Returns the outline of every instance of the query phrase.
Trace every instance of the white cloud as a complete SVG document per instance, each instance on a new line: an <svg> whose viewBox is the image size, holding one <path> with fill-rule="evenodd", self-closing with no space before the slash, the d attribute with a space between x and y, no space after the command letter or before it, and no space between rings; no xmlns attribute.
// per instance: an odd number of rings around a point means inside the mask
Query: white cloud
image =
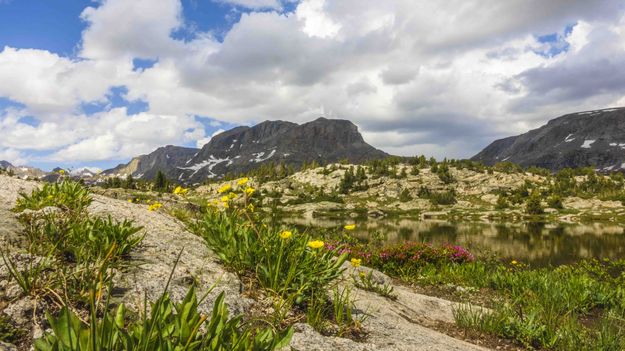
<svg viewBox="0 0 625 351"><path fill-rule="evenodd" d="M222 3L229 4L246 8L251 9L282 9L282 4L277 0L213 0Z"/></svg>
<svg viewBox="0 0 625 351"><path fill-rule="evenodd" d="M201 148L205 145L209 143L212 138L213 137L225 131L224 129L218 129L210 136L202 138L197 140L196 145L197 148Z"/></svg>
<svg viewBox="0 0 625 351"><path fill-rule="evenodd" d="M123 77L131 71L131 64L115 63L105 61L73 60L59 56L44 50L28 49L17 49L9 47L5 47L0 53L0 95L24 104L34 113L44 115L69 112L82 102L98 101L103 99L110 87L123 82Z"/></svg>
<svg viewBox="0 0 625 351"><path fill-rule="evenodd" d="M81 56L88 59L111 60L117 60L129 57L152 58L174 55L182 50L184 44L169 37L171 32L182 25L181 13L182 6L179 0L165 0L153 1L139 0L133 1L105 0L97 7L87 7L80 16L89 25L83 33Z"/></svg>
<svg viewBox="0 0 625 351"><path fill-rule="evenodd" d="M55 160L103 160L134 156L166 144L192 143L201 146L210 140L200 123L190 116L198 115L236 124L276 119L304 122L322 115L353 120L364 133L367 141L390 152L406 154L430 153L455 157L469 157L494 138L525 131L566 112L612 106L625 102L625 36L624 9L621 1L590 2L585 0L436 1L416 0L302 0L294 13L283 13L279 0L219 0L225 3L259 11L246 11L219 42L208 31L186 41L172 39L171 33L185 26L180 1L106 0L84 10L81 17L87 23L78 58L66 58L43 50L6 48L0 53L0 95L25 105L23 109L6 111L0 117L0 150L22 153L32 150L51 150ZM105 102L112 86L127 86L129 100L141 99L150 105L147 112L130 116L125 109L116 108L86 117L79 107L85 102ZM538 41L536 36L560 32L561 45L568 43L569 49L556 55L546 55L553 46ZM132 58L159 59L153 67L133 72ZM33 115L41 121L36 127L20 122L20 117ZM570 34L564 35L565 27L575 24Z"/></svg>
<svg viewBox="0 0 625 351"><path fill-rule="evenodd" d="M326 2L325 0L310 0L301 3L296 13L298 19L303 22L303 26L302 30L309 36L323 38L330 38L335 36L341 28L341 25L336 23L328 16L324 10Z"/></svg>
<svg viewBox="0 0 625 351"><path fill-rule="evenodd" d="M19 166L27 164L28 160L23 153L17 150L10 148L4 148L0 147L0 160L8 161L10 163L15 166Z"/></svg>

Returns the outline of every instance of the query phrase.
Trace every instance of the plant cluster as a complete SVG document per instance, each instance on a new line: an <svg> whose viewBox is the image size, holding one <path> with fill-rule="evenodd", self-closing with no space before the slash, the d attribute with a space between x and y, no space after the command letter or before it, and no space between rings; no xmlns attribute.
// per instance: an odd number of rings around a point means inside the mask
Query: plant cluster
<svg viewBox="0 0 625 351"><path fill-rule="evenodd" d="M431 204L435 206L442 205L451 205L457 203L455 191L451 189L447 191L438 192L434 192L425 186L421 186L418 192L417 197L430 200Z"/></svg>
<svg viewBox="0 0 625 351"><path fill-rule="evenodd" d="M67 212L82 212L91 203L92 199L87 189L77 182L67 180L59 183L45 183L42 188L33 190L31 194L20 193L20 197L17 201L14 210L20 212L27 209L32 210L39 210L45 207L57 207Z"/></svg>
<svg viewBox="0 0 625 351"><path fill-rule="evenodd" d="M333 311L351 309L347 302L336 301L332 302L327 292L334 287L343 270L342 265L347 258L346 254L340 255L337 250L326 250L324 241L314 240L308 235L288 230L280 230L264 223L262 217L254 210L255 199L253 194L245 191L247 184L239 182L234 186L227 185L221 188L222 204L211 202L201 219L191 224L191 229L205 239L208 246L217 254L224 264L241 276L252 277L255 283L273 298L274 317L275 324L281 324L292 311L302 311L306 316L309 323L320 330L325 331L331 321L339 328L341 334L349 334L358 329L360 325L357 320L350 315L333 316Z"/></svg>
<svg viewBox="0 0 625 351"><path fill-rule="evenodd" d="M334 243L328 245L328 249L332 250L338 248L340 252L349 254L350 257L362 259L362 263L370 267L379 269L386 273L393 275L398 276L407 272L417 272L422 267L428 265L437 265L449 263L460 264L475 261L474 255L464 248L456 245L446 245L436 246L428 243L410 242L408 241L397 244L391 244L380 247L352 241L349 243L342 243L341 245Z"/></svg>
<svg viewBox="0 0 625 351"><path fill-rule="evenodd" d="M140 318L128 320L125 305L121 304L113 311L107 299L100 317L97 312L97 300L94 294L91 295L89 321L85 322L74 312L65 306L57 316L46 315L53 332L46 334L35 342L35 349L39 351L89 351L104 350L108 351L137 350L188 350L192 351L273 350L286 346L290 340L293 331L290 327L279 333L270 328L256 328L245 323L242 315L230 317L224 299L223 291L215 300L210 318L200 312L199 307L206 295L198 300L194 285L189 289L183 301L174 304L167 291L169 281L163 293L151 306L150 312L144 311ZM144 300L144 306L148 306L148 301Z"/></svg>
<svg viewBox="0 0 625 351"><path fill-rule="evenodd" d="M27 242L27 254L19 259L7 253L2 254L3 261L9 272L25 294L51 299L60 304L81 303L85 301L90 289L95 288L88 283L96 279L100 290L111 279L111 270L120 268L129 252L144 239L136 233L142 228L133 226L129 221L117 222L109 218L91 218L85 210L91 201L89 191L76 182L65 180L57 184L46 184L40 189L35 189L30 195L22 194L14 209L19 212L25 209L36 210L51 206L58 207L58 211L25 213L19 217L25 226L24 235ZM58 298L65 295L65 300Z"/></svg>
<svg viewBox="0 0 625 351"><path fill-rule="evenodd" d="M448 165L447 162L443 162L436 168L432 168L432 172L436 173L440 180L445 184L449 184L454 182L455 180L451 173Z"/></svg>
<svg viewBox="0 0 625 351"><path fill-rule="evenodd" d="M367 178L366 173L363 167L359 166L355 169L351 165L345 172L338 185L337 191L342 194L348 194L349 192L366 190L368 189Z"/></svg>

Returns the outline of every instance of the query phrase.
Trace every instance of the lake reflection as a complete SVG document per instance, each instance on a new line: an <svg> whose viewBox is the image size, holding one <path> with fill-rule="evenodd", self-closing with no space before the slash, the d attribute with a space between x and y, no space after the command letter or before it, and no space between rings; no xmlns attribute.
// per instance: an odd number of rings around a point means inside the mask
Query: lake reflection
<svg viewBox="0 0 625 351"><path fill-rule="evenodd" d="M477 253L490 251L503 258L516 260L536 266L555 265L570 263L586 258L625 258L625 236L623 227L612 224L597 223L588 225L576 224L548 224L532 222L517 224L475 223L462 223L428 220L399 219L395 220L383 219L369 219L356 222L357 228L350 233L357 237L368 240L374 232L382 234L387 242L393 243L407 240L440 244L448 243L461 245ZM304 228L341 228L345 224L353 222L347 221L312 218L283 218L282 222Z"/></svg>

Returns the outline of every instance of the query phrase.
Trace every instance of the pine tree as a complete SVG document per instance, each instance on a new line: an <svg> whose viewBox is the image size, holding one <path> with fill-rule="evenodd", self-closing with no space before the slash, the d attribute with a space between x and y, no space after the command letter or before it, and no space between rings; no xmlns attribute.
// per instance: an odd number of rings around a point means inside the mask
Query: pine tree
<svg viewBox="0 0 625 351"><path fill-rule="evenodd" d="M161 192L166 191L168 186L168 181L165 176L164 173L159 170L155 178L154 183L154 187L153 185L154 190Z"/></svg>
<svg viewBox="0 0 625 351"><path fill-rule="evenodd" d="M135 189L135 183L131 173L127 177L125 182L124 187L128 189Z"/></svg>

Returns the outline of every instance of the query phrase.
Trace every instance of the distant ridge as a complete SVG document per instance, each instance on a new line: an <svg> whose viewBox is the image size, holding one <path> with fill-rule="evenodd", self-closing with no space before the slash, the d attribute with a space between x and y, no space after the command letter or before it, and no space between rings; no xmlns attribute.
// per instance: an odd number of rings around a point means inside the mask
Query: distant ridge
<svg viewBox="0 0 625 351"><path fill-rule="evenodd" d="M136 157L127 164L122 164L112 169L104 171L101 175L124 177L131 173L135 178L152 179L160 169L168 178L186 183L199 183L206 179L219 178L230 172L235 174L249 171L264 163L273 162L299 167L304 163L315 161L322 163L333 162L345 159L353 163L358 163L366 160L383 158L389 155L365 142L356 125L346 120L320 118L300 125L295 123L283 121L266 121L252 127L242 126L221 133L213 137L208 144L199 149L170 146L162 147L149 154Z"/></svg>
<svg viewBox="0 0 625 351"><path fill-rule="evenodd" d="M47 173L40 169L32 167L26 166L13 166L9 161L0 160L0 169L12 172L16 176L23 179L37 179L43 177Z"/></svg>
<svg viewBox="0 0 625 351"><path fill-rule="evenodd" d="M556 171L563 168L592 167L601 171L608 171L625 170L625 108L621 107L567 114L551 120L546 125L523 134L496 140L470 159L490 165L504 161L508 161L524 166L537 166Z"/></svg>

